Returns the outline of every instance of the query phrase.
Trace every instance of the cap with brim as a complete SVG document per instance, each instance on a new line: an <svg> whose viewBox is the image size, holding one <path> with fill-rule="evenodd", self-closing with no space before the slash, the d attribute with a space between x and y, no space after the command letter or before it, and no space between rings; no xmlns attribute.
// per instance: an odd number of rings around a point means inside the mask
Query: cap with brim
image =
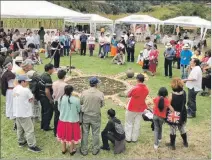
<svg viewBox="0 0 212 160"><path fill-rule="evenodd" d="M27 75L18 75L17 78L17 80L22 81L31 81L33 79L29 79Z"/></svg>
<svg viewBox="0 0 212 160"><path fill-rule="evenodd" d="M124 35L121 35L122 38L124 38Z"/></svg>
<svg viewBox="0 0 212 160"><path fill-rule="evenodd" d="M133 37L135 35L131 34L130 33L130 37Z"/></svg>
<svg viewBox="0 0 212 160"><path fill-rule="evenodd" d="M33 63L34 62L30 59L26 59L25 62L24 60L21 66L24 67L28 65L32 65Z"/></svg>
<svg viewBox="0 0 212 160"><path fill-rule="evenodd" d="M57 37L56 35L54 38L54 41L58 41L59 39L58 35Z"/></svg>
<svg viewBox="0 0 212 160"><path fill-rule="evenodd" d="M30 78L32 78L34 74L34 73L37 71L31 70L27 72L27 76Z"/></svg>
<svg viewBox="0 0 212 160"><path fill-rule="evenodd" d="M190 46L187 44L186 43L183 47L183 49L190 49Z"/></svg>
<svg viewBox="0 0 212 160"><path fill-rule="evenodd" d="M167 48L171 48L173 46L169 43L167 43L166 46Z"/></svg>
<svg viewBox="0 0 212 160"><path fill-rule="evenodd" d="M145 45L152 47L152 43L148 43Z"/></svg>
<svg viewBox="0 0 212 160"><path fill-rule="evenodd" d="M113 36L117 35L115 34L117 33L113 33Z"/></svg>
<svg viewBox="0 0 212 160"><path fill-rule="evenodd" d="M19 56L18 55L15 59L15 62L23 62L23 58Z"/></svg>
<svg viewBox="0 0 212 160"><path fill-rule="evenodd" d="M99 82L98 78L96 77L91 77L89 81L91 85L92 84L98 84Z"/></svg>

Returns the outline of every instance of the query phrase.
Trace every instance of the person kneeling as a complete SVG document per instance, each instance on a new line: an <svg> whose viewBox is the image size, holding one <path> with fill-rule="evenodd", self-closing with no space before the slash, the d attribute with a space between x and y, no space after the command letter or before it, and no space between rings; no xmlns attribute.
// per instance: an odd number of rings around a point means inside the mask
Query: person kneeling
<svg viewBox="0 0 212 160"><path fill-rule="evenodd" d="M103 150L108 150L109 152L110 148L108 142L109 139L113 144L114 146L114 154L118 154L124 152L125 150L125 133L122 125L120 120L115 117L116 113L115 114L115 110L111 109L109 109L107 113L108 114L108 118L109 120L105 128L102 132L101 134L102 138L103 146L100 148Z"/></svg>
<svg viewBox="0 0 212 160"><path fill-rule="evenodd" d="M112 59L112 63L114 64L123 65L125 62L125 54L124 56L123 51L119 51L121 52L119 53Z"/></svg>

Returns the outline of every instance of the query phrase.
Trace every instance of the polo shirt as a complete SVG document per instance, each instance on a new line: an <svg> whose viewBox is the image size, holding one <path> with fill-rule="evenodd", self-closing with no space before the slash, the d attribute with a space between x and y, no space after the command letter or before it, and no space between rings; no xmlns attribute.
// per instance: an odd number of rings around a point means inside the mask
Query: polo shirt
<svg viewBox="0 0 212 160"><path fill-rule="evenodd" d="M20 85L17 85L13 90L13 116L16 117L26 118L27 117L32 117L33 115L32 107L32 103L29 102L30 99L33 98L33 95L29 88L25 88Z"/></svg>
<svg viewBox="0 0 212 160"><path fill-rule="evenodd" d="M168 98L164 98L164 107L162 111L160 111L158 106L160 99L159 95L158 97L154 98L153 101L154 103L153 114L157 116L162 118L166 118L166 116L167 110L170 105L170 102Z"/></svg>
<svg viewBox="0 0 212 160"><path fill-rule="evenodd" d="M188 77L188 79L196 79L193 81L187 81L186 83L186 87L190 89L193 89L194 87L194 91L201 91L202 89L202 71L200 67L199 66L195 66L194 69L193 67Z"/></svg>
<svg viewBox="0 0 212 160"><path fill-rule="evenodd" d="M149 93L149 91L146 85L142 83L139 83L128 92L128 96L130 99L127 106L127 109L132 112L143 112L147 107L146 103L145 102L146 98Z"/></svg>
<svg viewBox="0 0 212 160"><path fill-rule="evenodd" d="M81 35L80 38L81 43L86 43L87 41L87 36L85 35Z"/></svg>
<svg viewBox="0 0 212 160"><path fill-rule="evenodd" d="M39 84L40 87L39 88L40 96L42 97L46 97L45 88L49 88L50 90L51 96L53 93L52 87L52 83L53 83L50 75L48 74L50 73L44 72L41 76Z"/></svg>

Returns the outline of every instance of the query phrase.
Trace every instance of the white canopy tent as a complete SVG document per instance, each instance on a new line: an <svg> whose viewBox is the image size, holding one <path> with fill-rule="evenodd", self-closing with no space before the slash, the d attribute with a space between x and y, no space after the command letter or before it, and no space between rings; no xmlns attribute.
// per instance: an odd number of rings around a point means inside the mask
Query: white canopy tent
<svg viewBox="0 0 212 160"><path fill-rule="evenodd" d="M181 16L179 17L178 17L170 19L163 21L164 25L168 25L181 26L192 27L196 27L201 28L201 38L205 39L204 38L206 34L207 30L207 29L211 29L211 22L206 20L199 17L193 16ZM205 32L204 30L205 28Z"/></svg>
<svg viewBox="0 0 212 160"><path fill-rule="evenodd" d="M4 18L34 18L51 19L55 18L54 19L58 18L58 19L62 18L75 17L82 17L85 15L84 14L65 8L49 2L45 1L1 1L1 17Z"/></svg>
<svg viewBox="0 0 212 160"><path fill-rule="evenodd" d="M75 25L78 23L86 23L90 24L90 31L92 32L96 32L96 24L102 24L111 25L112 28L113 26L113 21L109 19L99 15L95 14L85 14L86 17L79 18L75 17L65 18L65 22L70 22L75 23Z"/></svg>

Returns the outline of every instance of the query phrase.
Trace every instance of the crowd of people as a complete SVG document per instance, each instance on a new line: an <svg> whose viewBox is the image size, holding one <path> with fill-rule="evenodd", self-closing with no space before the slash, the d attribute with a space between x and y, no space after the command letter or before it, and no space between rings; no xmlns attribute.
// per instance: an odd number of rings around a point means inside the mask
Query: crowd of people
<svg viewBox="0 0 212 160"><path fill-rule="evenodd" d="M18 143L20 147L28 145L30 151L37 152L42 150L37 146L34 129L34 122L41 121L40 129L44 131L53 131L54 135L62 144L62 154L67 153L67 145L70 146L69 151L71 155L75 155L77 148L77 144L81 143L80 151L85 157L88 153L88 140L90 128L92 129L92 144L93 142L92 154L97 155L100 151L100 149L110 151L108 140L114 144L114 153L118 154L124 152L125 148L125 142L137 142L140 135L140 131L142 115L147 112L148 106L145 101L150 91L144 83L144 74L137 74L137 85L129 90L127 95L130 99L126 107L125 122L124 128L121 122L117 117L114 109L108 109L108 122L101 134L103 144L100 148L100 143L101 109L104 105L104 93L98 90L99 81L97 77L90 78L89 82L90 88L82 92L79 98L73 95L74 88L65 82L66 70L58 69L60 66L60 56L66 56L70 54L70 51L80 52L81 56L86 55L86 47L88 43L91 57L95 48L95 38L92 33L88 38L86 33L70 35L66 32L55 31L45 33L43 27L38 31L34 31L34 35L30 30L27 30L27 36L11 29L7 34L1 31L1 52L4 47L8 49L7 56L2 63L3 72L1 76L1 85L2 93L6 98L6 117L14 121L14 128L17 132ZM154 126L154 149L157 149L162 139L162 128L165 121L170 125L170 142L168 145L175 151L176 130L179 130L185 147L188 147L187 135L185 130L187 118L195 118L197 109L196 102L197 93L206 88L210 91L211 71L211 51L207 51L203 57L200 49L194 47L193 53L188 44L183 44L181 38L179 41L167 43L164 53L164 66L165 76L172 78L172 65L177 62L177 68L181 70L181 78L173 78L171 81L172 92L169 98L166 87L159 88L158 96L153 99L154 105L152 112L152 119ZM118 41L114 33L111 39L108 33L101 33L99 40L99 58L106 58L109 54L115 58L111 59L113 63L121 65L125 63L125 54L127 51L127 62L134 62L135 42L133 33L128 36L125 31ZM156 44L151 41L150 37L146 37L146 42L138 57L137 63L141 65L144 72L150 71L153 76L155 75L158 62L159 51ZM46 51L46 57L54 58L54 66L50 63L45 65L43 74L39 75L34 69L35 59L40 62L39 54L36 57L35 50L43 46ZM53 82L51 76L55 68L57 68L58 81ZM50 123L54 115L54 128L50 128ZM168 118L173 114L178 115L179 119ZM184 89L184 82L188 90L188 97ZM200 95L207 95L203 91ZM22 53L16 55L17 51Z"/></svg>

